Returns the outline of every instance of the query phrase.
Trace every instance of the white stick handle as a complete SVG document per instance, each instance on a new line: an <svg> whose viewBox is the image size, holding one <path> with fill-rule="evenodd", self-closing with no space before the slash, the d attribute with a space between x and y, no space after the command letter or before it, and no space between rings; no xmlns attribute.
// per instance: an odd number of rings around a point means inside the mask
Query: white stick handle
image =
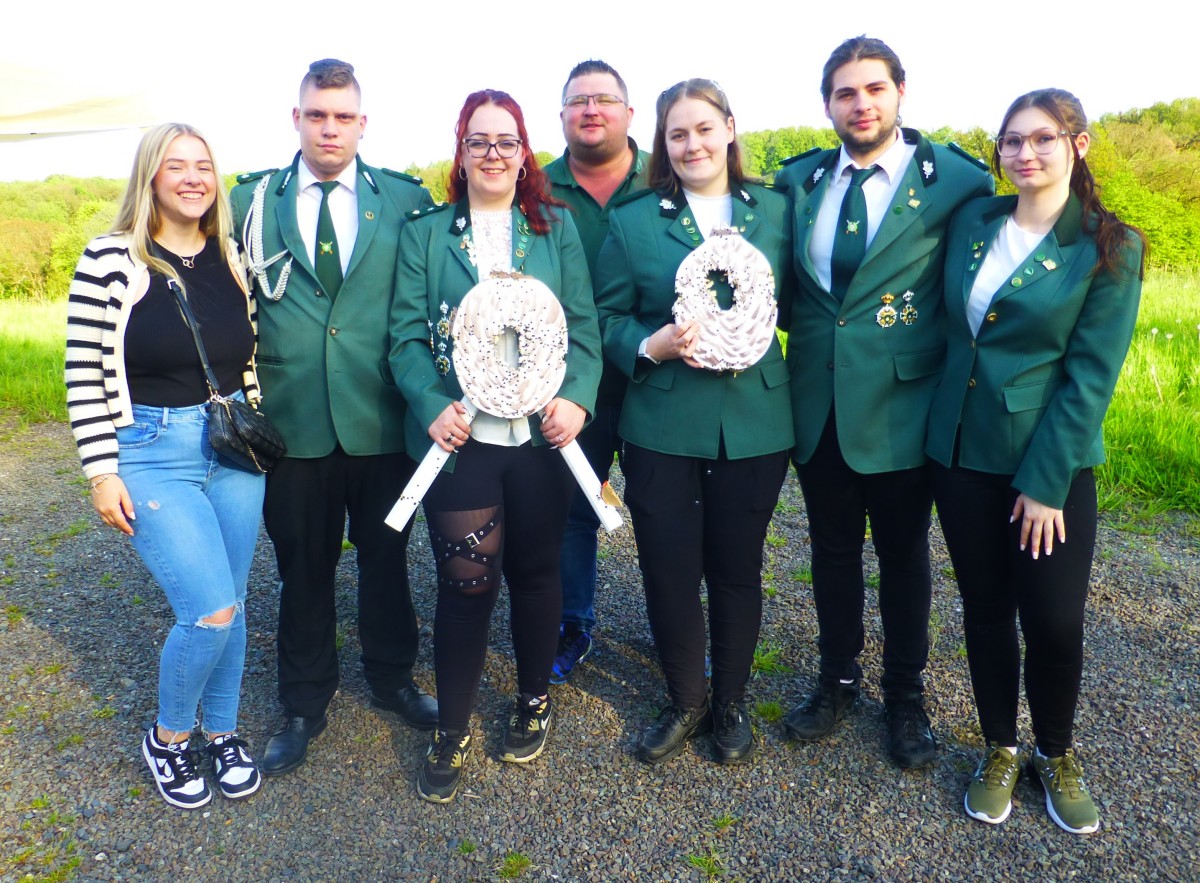
<svg viewBox="0 0 1200 883"><path fill-rule="evenodd" d="M424 457L397 501L385 519L387 525L397 531L403 531L415 513L423 498L449 458L450 454L434 442ZM469 425L476 415L477 409L465 396L461 401L466 409L464 419Z"/></svg>
<svg viewBox="0 0 1200 883"><path fill-rule="evenodd" d="M572 441L558 448L580 488L587 496L588 501L605 529L611 533L623 524L622 516L616 508L603 500L601 483L588 462L582 450L576 441Z"/></svg>

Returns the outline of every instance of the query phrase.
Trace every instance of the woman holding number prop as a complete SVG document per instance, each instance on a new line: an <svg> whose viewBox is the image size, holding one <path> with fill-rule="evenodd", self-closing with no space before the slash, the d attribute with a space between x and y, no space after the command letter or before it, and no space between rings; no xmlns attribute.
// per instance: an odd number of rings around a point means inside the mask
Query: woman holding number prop
<svg viewBox="0 0 1200 883"><path fill-rule="evenodd" d="M598 263L596 287L605 354L631 378L618 430L625 442L625 496L633 521L650 620L671 701L641 735L637 756L649 764L674 758L692 737L715 728L716 760L726 763L747 759L755 746L744 699L761 620L761 573L765 535L785 473L793 438L787 369L774 331L778 309L791 298L791 244L785 198L744 178L732 113L724 92L712 81L692 78L660 94L649 179L652 188L615 207ZM702 577L707 585L712 668L711 705L705 671L705 612L698 592Z"/></svg>
<svg viewBox="0 0 1200 883"><path fill-rule="evenodd" d="M1096 532L1097 502L1092 467L1104 461L1101 425L1132 337L1141 289L1144 237L1101 205L1086 159L1090 144L1086 118L1076 96L1059 89L1042 89L1018 97L1005 114L993 152L993 168L1013 182L1017 195L975 200L962 206L949 229L945 283L948 343L947 365L930 414L927 451L933 463L935 500L962 597L968 662L987 750L964 798L969 816L996 825L1008 817L1022 758L1017 723L1021 665L1017 618L1025 639L1025 685L1035 741L1028 772L1042 784L1050 816L1063 829L1083 835L1097 830L1099 818L1073 747L1072 732L1082 673L1084 612Z"/></svg>
<svg viewBox="0 0 1200 883"><path fill-rule="evenodd" d="M520 764L541 754L552 718L547 682L557 647L561 599L559 553L573 481L557 448L574 440L593 406L601 367L599 339L586 260L570 215L549 197L546 180L529 145L521 109L507 93L486 89L469 95L458 118L448 204L411 219L402 229L393 313L391 367L409 406L406 429L408 451L424 451L431 441L454 455L424 496L424 507L439 576L434 649L440 719L416 784L420 797L440 804L454 799L472 740L469 721L484 663L490 617L503 575L509 587L519 695L505 733L500 759ZM563 383L538 417L508 419L482 410L469 420L458 375L464 367L451 330L465 294L490 279L516 297L526 297L532 286L511 273L541 280L562 306L568 335ZM481 347L531 382L543 366L517 360L537 332L529 327L522 336L510 330Z"/></svg>
<svg viewBox="0 0 1200 883"><path fill-rule="evenodd" d="M200 723L221 793L230 799L245 798L260 788L260 775L236 729L246 644L245 590L257 538L265 478L214 453L206 434L210 394L192 333L175 296L181 290L200 326L203 343L223 396L259 398L253 363L256 336L254 304L231 232L230 213L207 141L191 126L165 123L143 136L112 232L88 243L70 286L65 374L69 417L94 506L105 523L125 533L167 597L176 618L161 650L157 719L143 740L143 754L164 800L178 808L195 809L210 803L211 791L196 765L189 741L201 706Z"/></svg>

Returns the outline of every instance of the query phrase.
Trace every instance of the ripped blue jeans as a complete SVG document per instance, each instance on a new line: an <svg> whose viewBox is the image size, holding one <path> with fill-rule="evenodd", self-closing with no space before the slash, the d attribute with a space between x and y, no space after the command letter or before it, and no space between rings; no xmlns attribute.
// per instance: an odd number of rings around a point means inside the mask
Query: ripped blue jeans
<svg viewBox="0 0 1200 883"><path fill-rule="evenodd" d="M158 725L172 732L189 732L197 724L197 706L202 707L202 725L205 733L235 732L246 646L245 598L247 582L258 534L266 477L242 469L214 452L207 439L206 404L178 409L133 405L133 425L117 428L119 448L118 469L136 509L132 545L165 593L177 619L164 644L160 657Z"/></svg>

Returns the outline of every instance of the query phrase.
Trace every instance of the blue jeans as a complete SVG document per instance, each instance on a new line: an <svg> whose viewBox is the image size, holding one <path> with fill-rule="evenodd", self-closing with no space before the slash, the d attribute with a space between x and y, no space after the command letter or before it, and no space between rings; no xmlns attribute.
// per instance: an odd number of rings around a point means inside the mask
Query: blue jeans
<svg viewBox="0 0 1200 883"><path fill-rule="evenodd" d="M167 597L177 619L164 644L160 659L158 725L172 732L189 732L196 723L198 704L203 706L203 729L209 733L235 732L246 646L245 600L248 576L257 538L265 484L264 476L244 470L212 451L207 434L206 405L172 408L133 405L133 425L118 428L119 473L136 508L132 544ZM231 621L220 625L202 621L233 607Z"/></svg>
<svg viewBox="0 0 1200 883"><path fill-rule="evenodd" d="M583 631L591 632L596 624L594 601L597 579L597 561L599 520L584 493L575 486L564 534L560 562L563 591L562 623L574 625ZM621 443L617 430L620 414L620 404L598 403L594 418L578 436L578 442L594 472L602 483L608 480L615 453L619 453Z"/></svg>

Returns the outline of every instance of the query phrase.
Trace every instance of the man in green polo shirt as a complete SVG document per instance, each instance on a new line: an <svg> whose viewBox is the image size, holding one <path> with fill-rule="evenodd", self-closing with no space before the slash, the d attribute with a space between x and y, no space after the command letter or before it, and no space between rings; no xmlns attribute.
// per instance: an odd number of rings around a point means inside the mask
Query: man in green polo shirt
<svg viewBox="0 0 1200 883"><path fill-rule="evenodd" d="M562 156L546 167L554 196L568 204L584 246L590 273L594 278L598 256L609 228L608 209L627 195L644 188L649 155L639 150L627 131L634 115L625 82L613 67L601 60L585 60L573 68L563 89L561 119L567 147ZM564 537L561 558L563 606L559 646L550 681L564 684L576 666L591 653L595 617L594 606L598 520L584 494L576 490ZM577 438L596 475L605 482L620 444L617 430L626 377L606 361L592 421Z"/></svg>

